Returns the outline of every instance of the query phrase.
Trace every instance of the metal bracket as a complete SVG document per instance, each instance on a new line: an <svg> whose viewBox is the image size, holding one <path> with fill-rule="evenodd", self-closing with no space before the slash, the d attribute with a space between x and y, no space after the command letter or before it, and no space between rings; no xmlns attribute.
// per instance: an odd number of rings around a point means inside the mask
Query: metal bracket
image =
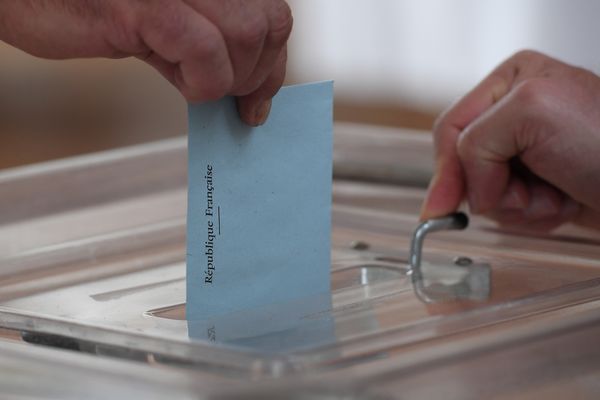
<svg viewBox="0 0 600 400"><path fill-rule="evenodd" d="M484 300L489 297L490 289L490 266L486 264L473 264L468 257L458 257L452 265L437 267L439 273L443 267L448 272L452 269L467 270L460 277L457 283L435 283L425 286L425 280L422 267L422 250L425 237L428 233L444 230L462 230L467 227L469 221L466 214L459 212L440 218L427 220L419 225L413 235L410 251L410 262L408 274L411 280L415 294L420 300L426 303L433 303L443 301L463 299L470 300Z"/></svg>

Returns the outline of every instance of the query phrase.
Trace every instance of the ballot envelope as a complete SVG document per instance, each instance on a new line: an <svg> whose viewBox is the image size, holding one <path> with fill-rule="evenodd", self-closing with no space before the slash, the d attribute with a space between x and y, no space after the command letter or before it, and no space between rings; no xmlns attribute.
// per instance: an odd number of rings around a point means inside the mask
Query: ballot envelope
<svg viewBox="0 0 600 400"><path fill-rule="evenodd" d="M28 398L311 399L512 399L565 398L574 394L582 398L598 398L600 386L600 234L567 225L551 234L535 235L502 230L490 222L475 216L466 230L431 233L423 248L424 275L439 285L465 278L471 264L490 266L485 290L442 301L425 301L417 296L410 278L409 248L432 167L431 137L421 132L339 123L335 127L331 268L331 294L327 299L309 298L290 304L247 310L241 315L227 316L222 322L232 333L244 331L245 335L222 343L195 336L193 324L186 320L185 294L186 220L186 139L180 138L7 170L0 173L0 397Z"/></svg>

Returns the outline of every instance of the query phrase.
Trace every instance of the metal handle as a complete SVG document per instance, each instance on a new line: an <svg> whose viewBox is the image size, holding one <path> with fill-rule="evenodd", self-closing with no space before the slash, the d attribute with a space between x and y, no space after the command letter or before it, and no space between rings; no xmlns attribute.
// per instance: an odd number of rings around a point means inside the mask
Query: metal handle
<svg viewBox="0 0 600 400"><path fill-rule="evenodd" d="M426 302L433 302L424 292L423 277L421 268L421 264L423 244L426 235L432 232L444 230L460 230L465 229L468 225L469 220L466 214L461 212L457 212L441 218L431 219L420 224L415 231L413 235L410 251L410 268L408 273L411 277L415 292L420 299Z"/></svg>

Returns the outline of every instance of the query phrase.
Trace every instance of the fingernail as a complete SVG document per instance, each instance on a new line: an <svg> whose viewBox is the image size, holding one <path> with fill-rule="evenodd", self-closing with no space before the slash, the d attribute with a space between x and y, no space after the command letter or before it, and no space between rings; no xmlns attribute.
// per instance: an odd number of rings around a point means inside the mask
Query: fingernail
<svg viewBox="0 0 600 400"><path fill-rule="evenodd" d="M265 123L269 115L272 103L271 100L267 100L262 103L256 108L254 116L254 120L257 126L262 125Z"/></svg>

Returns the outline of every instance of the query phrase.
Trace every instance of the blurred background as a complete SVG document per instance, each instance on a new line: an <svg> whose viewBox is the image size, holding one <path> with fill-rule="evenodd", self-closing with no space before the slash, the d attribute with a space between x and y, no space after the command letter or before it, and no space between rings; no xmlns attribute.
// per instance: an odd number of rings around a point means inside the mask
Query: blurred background
<svg viewBox="0 0 600 400"><path fill-rule="evenodd" d="M290 0L296 23L289 47L288 83L333 79L336 87L335 120L382 125L429 129L436 115L480 80L496 65L516 51L525 48L535 49L600 73L600 49L596 41L600 34L600 1L590 0ZM0 42L0 168L4 168L181 135L187 131L186 103L176 90L151 68L134 59L52 61L37 59Z"/></svg>

